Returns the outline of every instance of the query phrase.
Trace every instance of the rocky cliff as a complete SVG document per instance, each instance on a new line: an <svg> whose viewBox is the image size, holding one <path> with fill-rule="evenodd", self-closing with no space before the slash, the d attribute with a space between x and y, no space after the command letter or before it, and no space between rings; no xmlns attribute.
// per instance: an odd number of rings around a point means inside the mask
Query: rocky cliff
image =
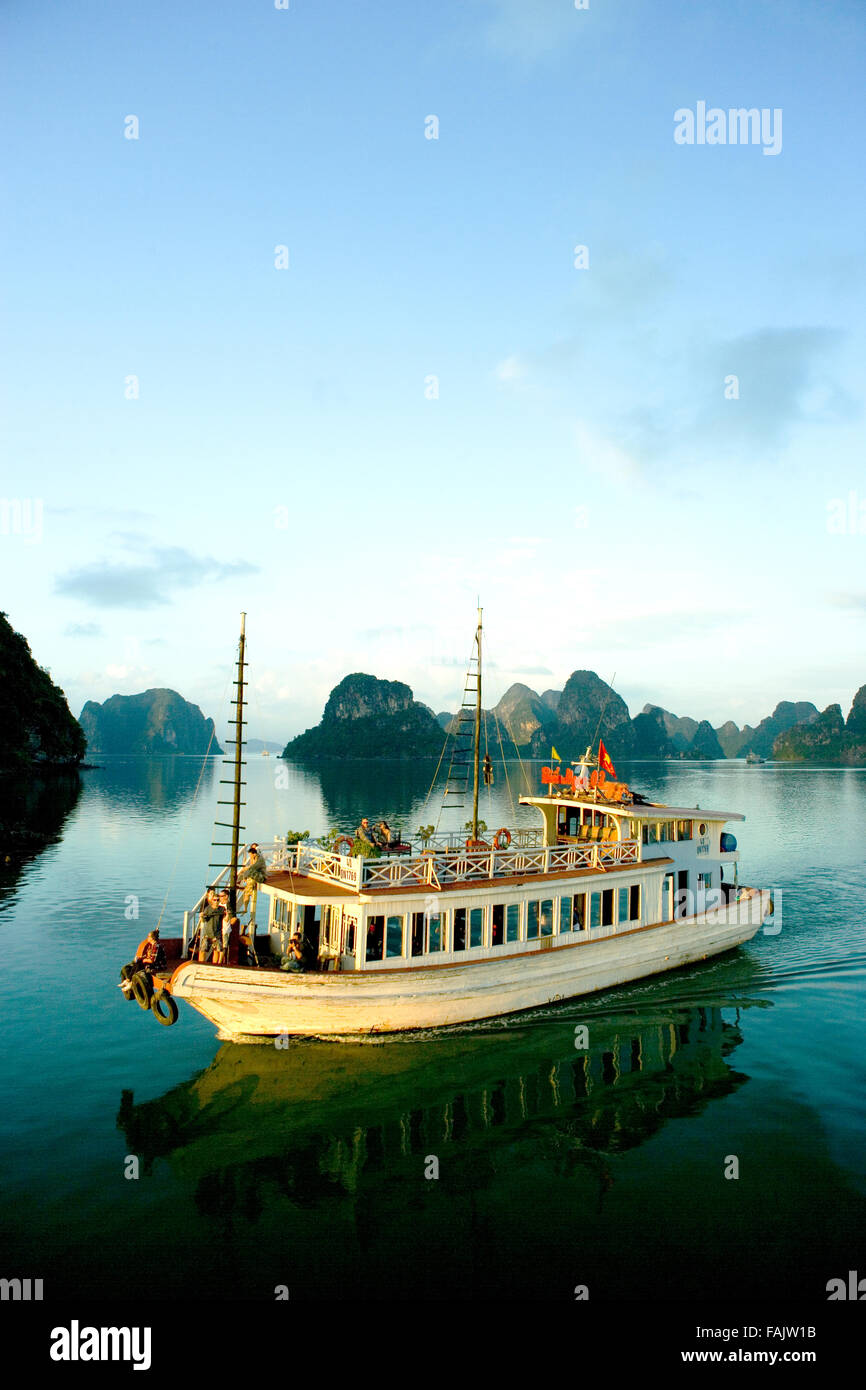
<svg viewBox="0 0 866 1390"><path fill-rule="evenodd" d="M565 763L578 758L601 737L613 759L714 759L745 757L750 750L764 757L821 757L850 762L865 761L857 750L866 746L866 686L857 693L847 724L826 712L814 738L824 752L812 754L802 731L819 718L817 708L810 702L781 701L755 728L728 721L716 730L708 721L679 715L649 703L633 720L623 699L593 671L573 671L562 692L546 691L541 695L523 683L512 684L492 710L484 710L488 743L495 758L499 752L497 722L507 756L513 755L512 735L521 755L549 760L553 745ZM418 757L441 752L442 731L454 732L457 717L446 710L436 714L427 706L414 700L409 686L357 673L344 679L331 693L320 725L288 743L283 757ZM779 743L780 734L797 729L793 742ZM834 730L836 741L825 742ZM775 745L787 751L774 753Z"/></svg>
<svg viewBox="0 0 866 1390"><path fill-rule="evenodd" d="M775 742L779 735L792 728L799 723L808 723L818 717L818 708L810 702L798 702L782 701L777 704L772 714L763 719L756 728L746 725L739 733L739 738L728 738L727 743L733 750L726 755L732 757L745 757L750 751L765 758L772 757Z"/></svg>
<svg viewBox="0 0 866 1390"><path fill-rule="evenodd" d="M87 738L88 752L92 754L145 754L156 755L222 753L215 736L213 719L204 717L199 707L187 701L171 689L152 689L130 696L114 695L101 704L88 700L80 714L80 723Z"/></svg>
<svg viewBox="0 0 866 1390"><path fill-rule="evenodd" d="M531 746L536 735L542 737L544 732L556 728L558 723L556 710L533 690L521 683L515 683L505 693L491 712L499 722L504 743L511 737L520 749ZM494 747L498 746L498 737L494 741ZM489 738L492 730L489 725Z"/></svg>
<svg viewBox="0 0 866 1390"><path fill-rule="evenodd" d="M75 768L80 762L85 752L85 740L81 728L70 712L64 694L53 682L47 671L37 665L24 636L14 631L4 614L0 614L0 768L23 770L50 767Z"/></svg>
<svg viewBox="0 0 866 1390"><path fill-rule="evenodd" d="M428 707L414 700L411 688L401 682L381 680L369 674L355 673L346 677L331 691L320 724L288 742L281 756L288 759L410 757L440 756L445 734L438 720Z"/></svg>
<svg viewBox="0 0 866 1390"><path fill-rule="evenodd" d="M623 699L592 671L579 670L572 673L565 685L555 712L557 720L534 739L533 743L540 755L548 755L552 735L558 752L566 762L579 758L590 744L603 740L613 760L630 757L634 754L635 736L628 709Z"/></svg>
<svg viewBox="0 0 866 1390"><path fill-rule="evenodd" d="M855 696L846 722L843 718L840 704L831 704L822 713L794 725L777 736L772 747L772 756L778 760L793 761L830 762L857 765L866 764L866 684L860 688Z"/></svg>

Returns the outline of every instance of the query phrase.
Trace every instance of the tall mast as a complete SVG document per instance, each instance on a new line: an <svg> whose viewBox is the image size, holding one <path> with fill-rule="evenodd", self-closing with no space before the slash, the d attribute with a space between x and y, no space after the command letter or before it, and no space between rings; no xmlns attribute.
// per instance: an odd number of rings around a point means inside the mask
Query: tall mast
<svg viewBox="0 0 866 1390"><path fill-rule="evenodd" d="M479 771L481 716L482 700L482 651L481 647L482 627L482 610L479 605L478 612L478 622L475 639L477 648L477 688L475 722L474 755L474 774L472 836L473 842L479 839L478 831Z"/></svg>
<svg viewBox="0 0 866 1390"><path fill-rule="evenodd" d="M244 680L245 654L245 613L242 614L239 646L236 707L236 718L232 836L229 885L229 904L232 915L236 913L237 897L237 867L240 839L241 780L243 740Z"/></svg>

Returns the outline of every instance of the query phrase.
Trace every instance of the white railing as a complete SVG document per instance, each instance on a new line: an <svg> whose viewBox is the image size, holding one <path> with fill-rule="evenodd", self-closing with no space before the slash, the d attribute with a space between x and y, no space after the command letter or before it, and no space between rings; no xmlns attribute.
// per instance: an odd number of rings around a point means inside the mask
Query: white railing
<svg viewBox="0 0 866 1390"><path fill-rule="evenodd" d="M443 851L464 850L469 833L465 829L460 831L442 832L435 833L427 840L422 840L422 849ZM539 847L543 845L543 827L517 827L508 831L512 844L522 848ZM496 832L488 829L481 832L480 839L491 841Z"/></svg>
<svg viewBox="0 0 866 1390"><path fill-rule="evenodd" d="M514 834L508 849L466 850L464 837L456 837L458 843L432 848L412 856L385 855L375 858L341 855L307 843L286 846L282 840L262 851L269 855L269 867L341 884L356 891L412 887L424 884L436 887L454 883L488 881L497 878L609 868L640 862L640 847L637 840L588 842L545 847L519 845Z"/></svg>

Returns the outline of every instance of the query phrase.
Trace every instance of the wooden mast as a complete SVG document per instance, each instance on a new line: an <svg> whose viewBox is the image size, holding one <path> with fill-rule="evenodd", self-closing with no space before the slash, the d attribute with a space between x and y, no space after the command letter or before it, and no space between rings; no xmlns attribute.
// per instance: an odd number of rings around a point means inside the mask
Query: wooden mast
<svg viewBox="0 0 866 1390"><path fill-rule="evenodd" d="M478 829L479 775L480 739L482 698L482 652L481 647L482 625L482 610L479 605L478 612L478 622L475 639L477 648L477 687L475 721L473 810L472 823L472 842L477 842L479 838Z"/></svg>
<svg viewBox="0 0 866 1390"><path fill-rule="evenodd" d="M236 707L236 718L232 838L229 883L229 905L232 916L236 913L237 903L237 883L240 834L241 782L243 736L245 629L245 613L242 613L239 647Z"/></svg>

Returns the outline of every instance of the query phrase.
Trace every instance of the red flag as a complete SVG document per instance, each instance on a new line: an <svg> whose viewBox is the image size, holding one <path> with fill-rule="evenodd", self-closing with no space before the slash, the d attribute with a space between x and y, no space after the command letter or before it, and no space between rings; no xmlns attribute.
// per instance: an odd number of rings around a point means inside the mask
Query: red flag
<svg viewBox="0 0 866 1390"><path fill-rule="evenodd" d="M599 746L599 754L598 758L599 768L612 778L616 775L614 766L603 742L604 741L600 741Z"/></svg>

